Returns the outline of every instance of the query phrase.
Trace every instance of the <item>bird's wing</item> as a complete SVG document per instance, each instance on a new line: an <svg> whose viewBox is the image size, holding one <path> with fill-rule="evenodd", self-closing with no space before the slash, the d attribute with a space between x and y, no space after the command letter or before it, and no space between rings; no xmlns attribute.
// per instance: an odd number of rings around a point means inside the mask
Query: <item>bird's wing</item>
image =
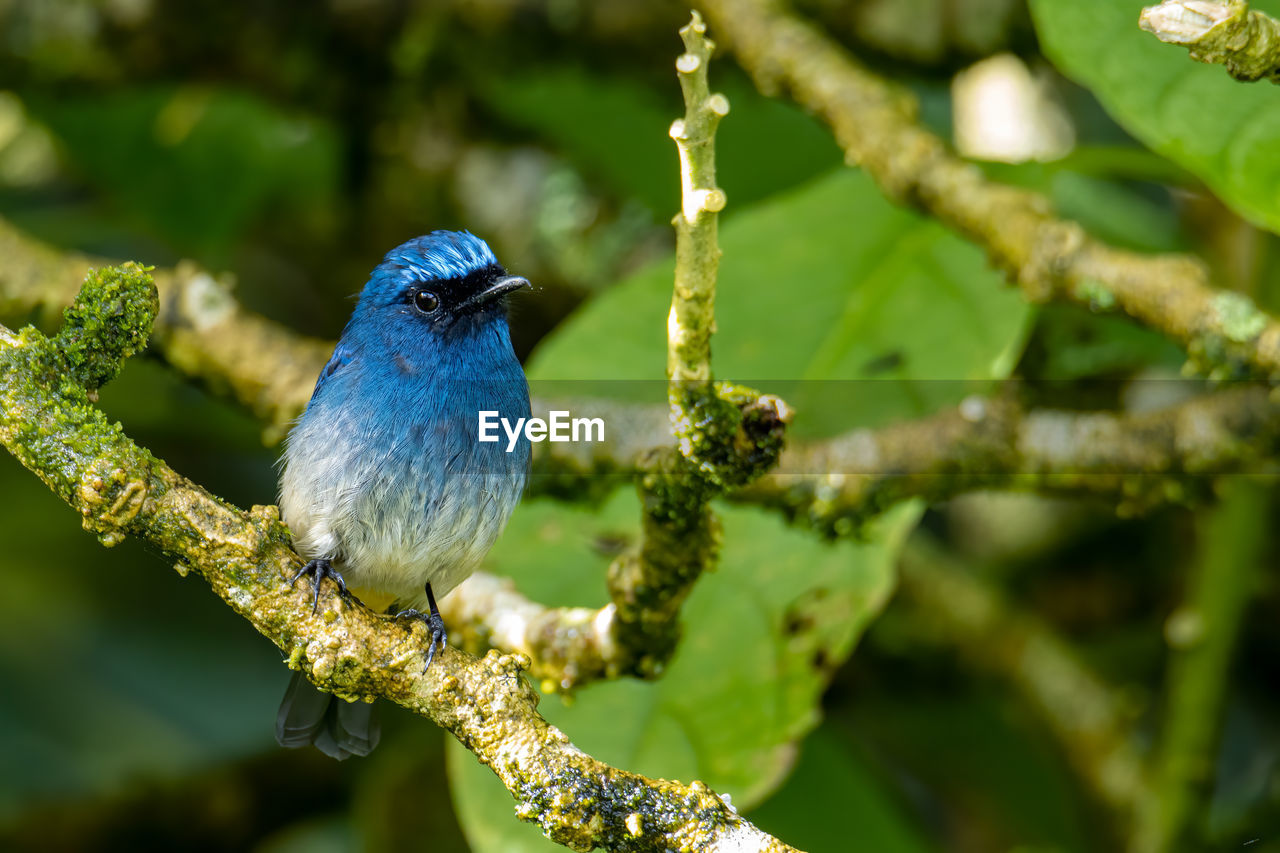
<svg viewBox="0 0 1280 853"><path fill-rule="evenodd" d="M322 370L315 385L311 399L315 400L328 379L353 360L354 354L350 347L341 341L337 345L331 357Z"/></svg>

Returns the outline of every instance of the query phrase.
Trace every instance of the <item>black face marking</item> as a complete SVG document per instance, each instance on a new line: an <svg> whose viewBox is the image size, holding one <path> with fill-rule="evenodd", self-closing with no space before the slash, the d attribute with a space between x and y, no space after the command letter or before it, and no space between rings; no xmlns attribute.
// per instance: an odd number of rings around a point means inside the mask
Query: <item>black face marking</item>
<svg viewBox="0 0 1280 853"><path fill-rule="evenodd" d="M477 294L487 289L496 280L507 275L506 270L499 264L491 264L462 276L416 283L405 291L405 299L419 315L427 319L434 319L454 316L455 309Z"/></svg>

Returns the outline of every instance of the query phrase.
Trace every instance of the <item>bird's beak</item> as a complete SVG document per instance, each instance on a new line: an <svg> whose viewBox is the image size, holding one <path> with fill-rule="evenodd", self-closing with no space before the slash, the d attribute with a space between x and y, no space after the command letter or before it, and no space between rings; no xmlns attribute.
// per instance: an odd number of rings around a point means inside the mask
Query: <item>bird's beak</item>
<svg viewBox="0 0 1280 853"><path fill-rule="evenodd" d="M518 276L504 276L493 281L488 288L470 297L458 306L458 310L463 310L481 307L492 303L509 293L527 287L531 287L530 283L526 278Z"/></svg>

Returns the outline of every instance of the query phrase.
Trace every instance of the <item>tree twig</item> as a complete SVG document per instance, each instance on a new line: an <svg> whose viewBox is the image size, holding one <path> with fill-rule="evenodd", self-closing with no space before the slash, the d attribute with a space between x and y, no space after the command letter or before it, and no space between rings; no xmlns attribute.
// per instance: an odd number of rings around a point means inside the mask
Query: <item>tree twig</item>
<svg viewBox="0 0 1280 853"><path fill-rule="evenodd" d="M1080 224L1054 217L1044 196L987 180L976 167L960 159L915 119L919 104L911 94L872 74L818 29L785 10L777 0L700 0L699 4L762 91L788 90L797 101L827 121L850 163L864 168L888 196L916 206L979 245L1032 302L1059 300L1095 310L1118 310L1185 347L1195 364L1214 377L1244 373L1280 379L1280 324L1241 294L1211 288L1204 265L1193 257L1142 254L1119 250L1087 235Z"/></svg>
<svg viewBox="0 0 1280 853"><path fill-rule="evenodd" d="M672 124L669 134L677 145L681 167L682 207L672 221L677 231L675 279L668 328L668 377L675 382L710 380L710 340L714 327L714 297L721 251L717 241L718 214L726 204L725 193L716 185L714 135L719 122L729 111L729 102L723 94L710 92L707 71L714 45L706 36L706 29L700 15L694 11L692 21L680 31L687 51L678 58L676 65L686 107L686 115Z"/></svg>
<svg viewBox="0 0 1280 853"><path fill-rule="evenodd" d="M613 636L618 647L634 650L631 671L643 677L658 674L674 652L679 635L679 609L700 575L715 564L719 548L719 525L709 504L712 498L759 476L777 461L790 412L779 398L711 380L710 339L714 326L714 300L720 251L716 239L716 218L726 199L715 183L714 147L716 127L728 110L727 98L709 91L707 71L713 45L697 12L680 32L687 51L676 60L687 114L670 127L681 157L682 209L674 219L677 235L676 262L672 303L668 323L668 396L675 446L657 447L645 455L640 465L639 488L642 506L642 538L639 550L619 556L609 568L608 585L616 616Z"/></svg>
<svg viewBox="0 0 1280 853"><path fill-rule="evenodd" d="M1268 79L1280 84L1280 21L1258 11L1251 11L1246 0L1164 0L1160 4L1143 8L1138 24L1163 42L1185 46L1191 57L1200 62L1223 65L1233 78L1246 82Z"/></svg>
<svg viewBox="0 0 1280 853"><path fill-rule="evenodd" d="M538 824L552 840L583 851L598 846L621 850L787 850L791 848L753 827L704 785L652 780L607 766L580 751L536 712L537 696L520 673L529 664L522 656L491 653L481 660L447 648L427 671L423 666L424 639L413 628L378 616L327 591L315 613L307 589L287 583L301 564L274 507L256 507L247 513L204 491L130 440L91 403L91 392L114 375L123 359L143 346L159 303L150 276L138 267L128 266L91 275L57 336L49 340L30 326L17 335L0 325L0 443L82 516L82 523L107 546L136 535L175 558L180 573L195 569L221 598L285 653L289 662L323 689L349 699L387 698L445 728L495 772L515 798L518 817Z"/></svg>

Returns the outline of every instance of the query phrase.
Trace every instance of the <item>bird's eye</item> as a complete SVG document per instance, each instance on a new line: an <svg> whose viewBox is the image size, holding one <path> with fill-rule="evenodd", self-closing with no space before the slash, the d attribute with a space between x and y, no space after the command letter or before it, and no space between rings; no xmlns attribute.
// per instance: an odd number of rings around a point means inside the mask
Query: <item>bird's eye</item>
<svg viewBox="0 0 1280 853"><path fill-rule="evenodd" d="M435 313L440 308L440 299L435 293L425 290L414 292L412 299L414 307L424 314L430 315Z"/></svg>

